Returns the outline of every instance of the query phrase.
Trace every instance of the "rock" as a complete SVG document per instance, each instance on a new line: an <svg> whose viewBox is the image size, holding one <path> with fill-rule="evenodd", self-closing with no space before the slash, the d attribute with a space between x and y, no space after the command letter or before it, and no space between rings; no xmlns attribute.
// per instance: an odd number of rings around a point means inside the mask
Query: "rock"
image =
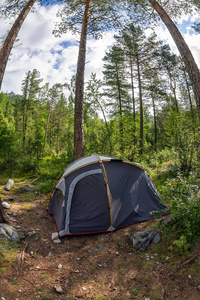
<svg viewBox="0 0 200 300"><path fill-rule="evenodd" d="M157 244L161 242L161 237L157 232L152 241L152 243Z"/></svg>
<svg viewBox="0 0 200 300"><path fill-rule="evenodd" d="M12 226L5 224L0 224L0 239L3 240L7 239L9 241L14 241L18 242L20 239L20 238L17 232Z"/></svg>
<svg viewBox="0 0 200 300"><path fill-rule="evenodd" d="M9 215L13 215L14 211L10 211L6 214Z"/></svg>
<svg viewBox="0 0 200 300"><path fill-rule="evenodd" d="M5 190L8 191L13 187L14 181L11 179L9 179L5 186Z"/></svg>
<svg viewBox="0 0 200 300"><path fill-rule="evenodd" d="M21 189L25 192L32 192L33 190L29 188L25 187L24 187Z"/></svg>
<svg viewBox="0 0 200 300"><path fill-rule="evenodd" d="M164 216L163 219L163 224L165 225L171 223L173 221L171 215L166 215L168 216Z"/></svg>
<svg viewBox="0 0 200 300"><path fill-rule="evenodd" d="M153 229L147 229L149 230L141 231L136 233L131 236L131 239L133 243L133 245L138 251L143 252L150 248L150 244L152 243L156 243L156 244L160 242L161 240L161 238L157 231Z"/></svg>
<svg viewBox="0 0 200 300"><path fill-rule="evenodd" d="M60 285L56 284L55 286L54 284L54 289L55 289L57 293L62 294L63 292L63 290Z"/></svg>
<svg viewBox="0 0 200 300"><path fill-rule="evenodd" d="M58 269L61 269L62 268L62 264L59 264L58 267Z"/></svg>
<svg viewBox="0 0 200 300"><path fill-rule="evenodd" d="M197 185L193 185L191 186L194 191L195 191L199 190L199 186Z"/></svg>
<svg viewBox="0 0 200 300"><path fill-rule="evenodd" d="M9 196L8 199L8 201L13 201L15 199L11 196Z"/></svg>
<svg viewBox="0 0 200 300"><path fill-rule="evenodd" d="M87 252L92 253L98 252L106 248L104 246L100 244L101 245L99 245L95 247L89 248L87 251Z"/></svg>
<svg viewBox="0 0 200 300"><path fill-rule="evenodd" d="M54 243L59 244L61 243L61 240L59 239L55 240L53 240Z"/></svg>
<svg viewBox="0 0 200 300"><path fill-rule="evenodd" d="M3 203L2 201L2 206L7 209L11 208L10 207L10 204L5 201Z"/></svg>
<svg viewBox="0 0 200 300"><path fill-rule="evenodd" d="M52 233L52 240L56 240L59 239L59 236L57 232L53 232L55 233Z"/></svg>

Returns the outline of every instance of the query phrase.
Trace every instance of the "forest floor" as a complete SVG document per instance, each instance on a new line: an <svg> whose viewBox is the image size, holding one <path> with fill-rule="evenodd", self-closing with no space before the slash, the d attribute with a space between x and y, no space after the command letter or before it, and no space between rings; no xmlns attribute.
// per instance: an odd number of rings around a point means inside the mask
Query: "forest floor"
<svg viewBox="0 0 200 300"><path fill-rule="evenodd" d="M17 216L7 216L10 225L15 227L23 238L19 248L11 248L5 243L0 243L0 249L5 254L0 256L0 299L10 300L15 299L41 299L45 300L52 299L92 299L96 300L117 299L148 299L152 300L173 299L200 300L200 255L198 255L200 248L200 239L189 255L181 254L176 255L166 249L169 247L166 236L163 235L162 242L156 245L152 245L150 250L140 253L133 249L130 236L137 231L155 227L156 221L150 221L128 227L117 231L112 234L101 234L78 236L62 238L60 244L52 243L51 234L58 231L53 218L45 209L46 195L36 193L36 185L30 183L17 181L10 192L6 192L1 185L0 193L3 200L7 201L9 196L14 197L13 201L8 201L11 205L9 210L15 212ZM64 293L60 294L55 290L55 285L59 285Z"/></svg>

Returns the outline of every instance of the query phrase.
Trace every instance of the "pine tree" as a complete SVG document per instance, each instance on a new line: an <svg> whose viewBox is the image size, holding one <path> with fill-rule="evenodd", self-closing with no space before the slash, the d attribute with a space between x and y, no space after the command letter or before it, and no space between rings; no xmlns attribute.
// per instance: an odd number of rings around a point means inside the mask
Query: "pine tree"
<svg viewBox="0 0 200 300"><path fill-rule="evenodd" d="M13 45L16 39L20 29L26 17L36 1L37 0L29 0L23 8L21 12L17 18L9 32L2 45L0 51L0 91L1 89L2 82L6 67L10 54L11 51L13 47Z"/></svg>
<svg viewBox="0 0 200 300"><path fill-rule="evenodd" d="M84 155L84 135L83 114L84 92L84 78L86 55L86 43L88 34L90 34L96 38L97 38L106 30L118 25L119 25L119 18L117 18L119 12L116 8L118 1L110 0L102 1L90 0L82 1L78 0L74 1L73 0L69 0L63 10L59 14L63 20L59 23L53 33L57 36L69 30L75 32L79 32L79 24L82 24L81 34L80 35L79 52L77 66L76 78L75 97L75 108L74 131L74 159L77 159Z"/></svg>

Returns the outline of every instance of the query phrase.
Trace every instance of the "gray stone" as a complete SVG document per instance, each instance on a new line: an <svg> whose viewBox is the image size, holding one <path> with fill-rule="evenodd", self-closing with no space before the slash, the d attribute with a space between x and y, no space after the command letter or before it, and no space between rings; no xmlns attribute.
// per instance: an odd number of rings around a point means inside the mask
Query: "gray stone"
<svg viewBox="0 0 200 300"><path fill-rule="evenodd" d="M2 206L7 209L11 208L10 207L10 204L5 201L3 203L2 201Z"/></svg>
<svg viewBox="0 0 200 300"><path fill-rule="evenodd" d="M106 248L101 244L100 244L95 247L89 248L87 251L87 252L92 253L98 252L103 250L104 249Z"/></svg>
<svg viewBox="0 0 200 300"><path fill-rule="evenodd" d="M192 189L195 191L198 191L199 190L199 186L197 185L192 185Z"/></svg>
<svg viewBox="0 0 200 300"><path fill-rule="evenodd" d="M63 292L63 290L60 285L56 284L55 286L54 284L54 289L55 289L57 293L62 294Z"/></svg>
<svg viewBox="0 0 200 300"><path fill-rule="evenodd" d="M5 186L5 190L8 191L13 187L14 181L11 179L9 179Z"/></svg>
<svg viewBox="0 0 200 300"><path fill-rule="evenodd" d="M152 241L152 243L157 244L161 242L161 238L160 234L157 233L154 237Z"/></svg>
<svg viewBox="0 0 200 300"><path fill-rule="evenodd" d="M58 232L54 232L53 234L52 232L52 240L56 240L60 238L59 237Z"/></svg>
<svg viewBox="0 0 200 300"><path fill-rule="evenodd" d="M9 196L8 199L9 201L13 201L15 199L11 196Z"/></svg>
<svg viewBox="0 0 200 300"><path fill-rule="evenodd" d="M61 243L61 240L59 239L57 239L52 241L54 242L52 243L59 244Z"/></svg>
<svg viewBox="0 0 200 300"><path fill-rule="evenodd" d="M168 216L164 216L163 219L163 224L165 225L171 223L173 221L171 215L166 215Z"/></svg>
<svg viewBox="0 0 200 300"><path fill-rule="evenodd" d="M132 235L131 238L133 245L138 251L143 252L149 249L150 249L150 244L152 243L156 243L156 244L160 242L161 240L161 238L157 231L153 229L149 229L147 230L138 232Z"/></svg>
<svg viewBox="0 0 200 300"><path fill-rule="evenodd" d="M20 238L17 232L12 226L5 224L0 224L0 240L4 240L7 239L9 241L14 241L18 242L20 239Z"/></svg>

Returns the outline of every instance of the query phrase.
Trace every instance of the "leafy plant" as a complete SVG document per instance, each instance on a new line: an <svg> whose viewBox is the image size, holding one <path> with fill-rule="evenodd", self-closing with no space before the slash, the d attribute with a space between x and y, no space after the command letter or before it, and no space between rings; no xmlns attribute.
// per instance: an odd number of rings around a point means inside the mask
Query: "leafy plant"
<svg viewBox="0 0 200 300"><path fill-rule="evenodd" d="M167 199L170 204L170 211L173 222L170 226L174 233L175 239L172 244L169 248L171 250L185 251L192 247L196 241L197 238L200 234L200 202L196 191L194 191L192 186L187 179L180 175L173 179L168 181L163 191L163 198Z"/></svg>

